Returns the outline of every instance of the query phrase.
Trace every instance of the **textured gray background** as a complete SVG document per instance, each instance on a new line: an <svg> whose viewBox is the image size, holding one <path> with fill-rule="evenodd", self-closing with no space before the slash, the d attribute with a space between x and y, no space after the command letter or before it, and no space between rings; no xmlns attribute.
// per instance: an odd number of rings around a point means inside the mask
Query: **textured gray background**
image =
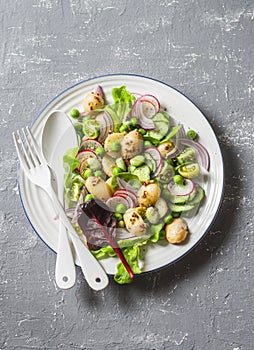
<svg viewBox="0 0 254 350"><path fill-rule="evenodd" d="M253 131L254 60L253 37L254 1L240 0L161 0L156 1L98 0L0 0L1 37L0 44L0 199L0 248L0 349L137 349L250 350L254 348L253 303L254 278L253 179ZM78 269L76 287L66 291L58 290L54 281L55 256L35 235L23 212L18 195L16 174L17 160L11 137L11 131L30 123L44 105L59 92L80 80L108 73L137 73L159 79L177 88L191 98L202 110L212 125L219 139L225 162L225 195L218 218L201 244L185 258L175 265L137 279L132 285L118 286L112 281L107 289L98 293L90 291Z"/></svg>

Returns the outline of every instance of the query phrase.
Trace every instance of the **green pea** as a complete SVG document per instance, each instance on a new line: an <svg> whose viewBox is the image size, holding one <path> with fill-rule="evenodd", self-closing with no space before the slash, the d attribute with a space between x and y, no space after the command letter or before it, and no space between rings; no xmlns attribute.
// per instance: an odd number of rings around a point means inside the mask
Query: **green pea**
<svg viewBox="0 0 254 350"><path fill-rule="evenodd" d="M122 169L116 166L112 168L112 172L114 176L115 174L115 176L122 172Z"/></svg>
<svg viewBox="0 0 254 350"><path fill-rule="evenodd" d="M175 218L178 218L181 214L182 213L176 212L172 212L172 216Z"/></svg>
<svg viewBox="0 0 254 350"><path fill-rule="evenodd" d="M85 198L85 202L87 202L94 198L95 197L91 194L87 194Z"/></svg>
<svg viewBox="0 0 254 350"><path fill-rule="evenodd" d="M125 226L125 224L123 220L122 220L118 222L118 227L120 228L124 228Z"/></svg>
<svg viewBox="0 0 254 350"><path fill-rule="evenodd" d="M145 130L141 128L138 130L141 135L145 135L146 134L146 130Z"/></svg>
<svg viewBox="0 0 254 350"><path fill-rule="evenodd" d="M180 175L174 175L174 177L173 178L175 183L179 185L183 185L184 178Z"/></svg>
<svg viewBox="0 0 254 350"><path fill-rule="evenodd" d="M152 145L153 144L149 141L147 139L144 143L144 147L147 148L151 147Z"/></svg>
<svg viewBox="0 0 254 350"><path fill-rule="evenodd" d="M121 125L121 126L119 130L121 133L125 132L129 130L129 126L125 124Z"/></svg>
<svg viewBox="0 0 254 350"><path fill-rule="evenodd" d="M188 138L192 139L192 140L196 138L197 134L194 130L189 130L187 133Z"/></svg>
<svg viewBox="0 0 254 350"><path fill-rule="evenodd" d="M173 221L173 217L171 214L169 215L164 218L164 222L167 224L169 224Z"/></svg>
<svg viewBox="0 0 254 350"><path fill-rule="evenodd" d="M116 211L115 216L117 220L117 221L121 221L122 219L122 214L117 212Z"/></svg>
<svg viewBox="0 0 254 350"><path fill-rule="evenodd" d="M101 146L100 146L96 148L95 151L96 155L99 155L97 156L102 157L104 155L105 151L103 147Z"/></svg>
<svg viewBox="0 0 254 350"><path fill-rule="evenodd" d="M134 127L136 127L138 124L138 119L136 117L132 117L129 122L130 122L130 125Z"/></svg>
<svg viewBox="0 0 254 350"><path fill-rule="evenodd" d="M75 119L79 118L80 114L79 110L75 108L71 110L70 115L71 117Z"/></svg>
<svg viewBox="0 0 254 350"><path fill-rule="evenodd" d="M119 151L121 147L120 143L116 141L117 142L114 142L112 143L110 148L111 148L112 151L118 152Z"/></svg>
<svg viewBox="0 0 254 350"><path fill-rule="evenodd" d="M116 212L121 214L125 213L127 209L125 205L121 203L117 205L115 211L116 209Z"/></svg>
<svg viewBox="0 0 254 350"><path fill-rule="evenodd" d="M97 170L96 172L95 170L94 176L97 177L101 177L102 175L102 171L101 170Z"/></svg>
<svg viewBox="0 0 254 350"><path fill-rule="evenodd" d="M86 169L82 175L84 179L86 179L92 175L92 170L90 169Z"/></svg>

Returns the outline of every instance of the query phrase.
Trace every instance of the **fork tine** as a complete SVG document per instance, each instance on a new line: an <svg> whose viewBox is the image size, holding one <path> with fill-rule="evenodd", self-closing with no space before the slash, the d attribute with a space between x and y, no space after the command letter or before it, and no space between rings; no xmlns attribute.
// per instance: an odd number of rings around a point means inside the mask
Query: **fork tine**
<svg viewBox="0 0 254 350"><path fill-rule="evenodd" d="M23 131L24 138L28 147L30 155L30 159L32 159L33 165L36 166L40 165L40 163L37 157L36 156L34 149L32 148L30 140L28 138L24 128L22 128L22 133ZM28 128L27 126L26 129Z"/></svg>
<svg viewBox="0 0 254 350"><path fill-rule="evenodd" d="M29 170L28 165L25 160L24 155L24 148L22 144L23 143L20 137L20 135L18 131L17 130L18 140L15 132L12 133L15 146L18 156L19 160L21 164L25 170ZM21 144L21 147L18 141L19 140ZM22 147L23 151L21 149Z"/></svg>
<svg viewBox="0 0 254 350"><path fill-rule="evenodd" d="M19 138L19 141L22 147L24 155L25 160L28 165L28 169L29 167L30 169L34 167L34 165L32 161L31 157L26 146L19 130L17 130L17 134Z"/></svg>
<svg viewBox="0 0 254 350"><path fill-rule="evenodd" d="M27 126L26 125L26 130L29 136L33 147L36 153L36 155L40 164L43 164L44 163L44 159L40 150L37 145L37 143L29 127Z"/></svg>

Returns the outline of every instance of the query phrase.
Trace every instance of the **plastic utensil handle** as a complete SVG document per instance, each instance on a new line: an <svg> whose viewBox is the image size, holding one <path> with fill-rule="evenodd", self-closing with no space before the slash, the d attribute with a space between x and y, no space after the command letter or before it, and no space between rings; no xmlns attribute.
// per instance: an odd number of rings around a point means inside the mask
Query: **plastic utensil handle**
<svg viewBox="0 0 254 350"><path fill-rule="evenodd" d="M56 258L55 273L55 279L57 284L59 288L63 289L67 289L71 288L75 284L76 278L76 269L72 250L70 242L68 238L68 234L66 228L63 224L61 220L59 222L59 230L57 252ZM58 194L59 202L63 205L63 185L61 181L57 181L58 189Z"/></svg>
<svg viewBox="0 0 254 350"><path fill-rule="evenodd" d="M55 270L55 278L57 286L62 289L67 289L71 288L75 284L76 278L76 269L72 252L66 228L60 220L59 225L59 232L57 250Z"/></svg>
<svg viewBox="0 0 254 350"><path fill-rule="evenodd" d="M87 282L92 289L97 290L102 290L108 285L109 281L108 277L104 270L100 264L88 249L81 241L72 225L68 219L63 208L58 199L52 187L48 186L49 187L43 187L46 192L48 193L52 200L55 209L58 214L60 219L69 232L72 241L81 266L82 271Z"/></svg>

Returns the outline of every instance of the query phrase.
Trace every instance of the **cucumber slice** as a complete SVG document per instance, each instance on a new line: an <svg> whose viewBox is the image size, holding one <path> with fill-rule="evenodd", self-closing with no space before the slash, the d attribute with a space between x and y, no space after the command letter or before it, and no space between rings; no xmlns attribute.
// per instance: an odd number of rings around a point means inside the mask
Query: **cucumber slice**
<svg viewBox="0 0 254 350"><path fill-rule="evenodd" d="M193 203L193 205L189 204L169 204L170 209L174 212L180 213L181 212L188 211L192 210L195 206Z"/></svg>
<svg viewBox="0 0 254 350"><path fill-rule="evenodd" d="M199 204L205 197L205 192L201 186L197 184L195 186L196 192L194 198L191 199L188 203L188 204L193 205Z"/></svg>
<svg viewBox="0 0 254 350"><path fill-rule="evenodd" d="M171 203L176 204L186 204L184 203L188 202L190 196L177 196L171 195L170 192L168 197Z"/></svg>
<svg viewBox="0 0 254 350"><path fill-rule="evenodd" d="M132 174L137 176L141 182L142 182L150 180L150 169L147 165L143 165L135 169L132 173Z"/></svg>
<svg viewBox="0 0 254 350"><path fill-rule="evenodd" d="M164 134L162 134L155 130L150 130L147 132L148 136L148 140L150 140L151 139L156 141L157 139L158 143L164 136Z"/></svg>
<svg viewBox="0 0 254 350"><path fill-rule="evenodd" d="M168 128L169 126L169 117L168 115L161 112L160 112L156 114L155 114L152 119L154 123L155 122L163 122L168 124Z"/></svg>
<svg viewBox="0 0 254 350"><path fill-rule="evenodd" d="M144 155L146 162L147 166L150 168L153 173L157 172L156 171L156 162L153 157L152 157L150 153L146 152L145 151Z"/></svg>
<svg viewBox="0 0 254 350"><path fill-rule="evenodd" d="M152 139L161 140L168 132L170 124L169 123L169 119L162 113L157 113L152 119L153 122L156 128L155 130L149 130L148 132L148 136L152 138Z"/></svg>

